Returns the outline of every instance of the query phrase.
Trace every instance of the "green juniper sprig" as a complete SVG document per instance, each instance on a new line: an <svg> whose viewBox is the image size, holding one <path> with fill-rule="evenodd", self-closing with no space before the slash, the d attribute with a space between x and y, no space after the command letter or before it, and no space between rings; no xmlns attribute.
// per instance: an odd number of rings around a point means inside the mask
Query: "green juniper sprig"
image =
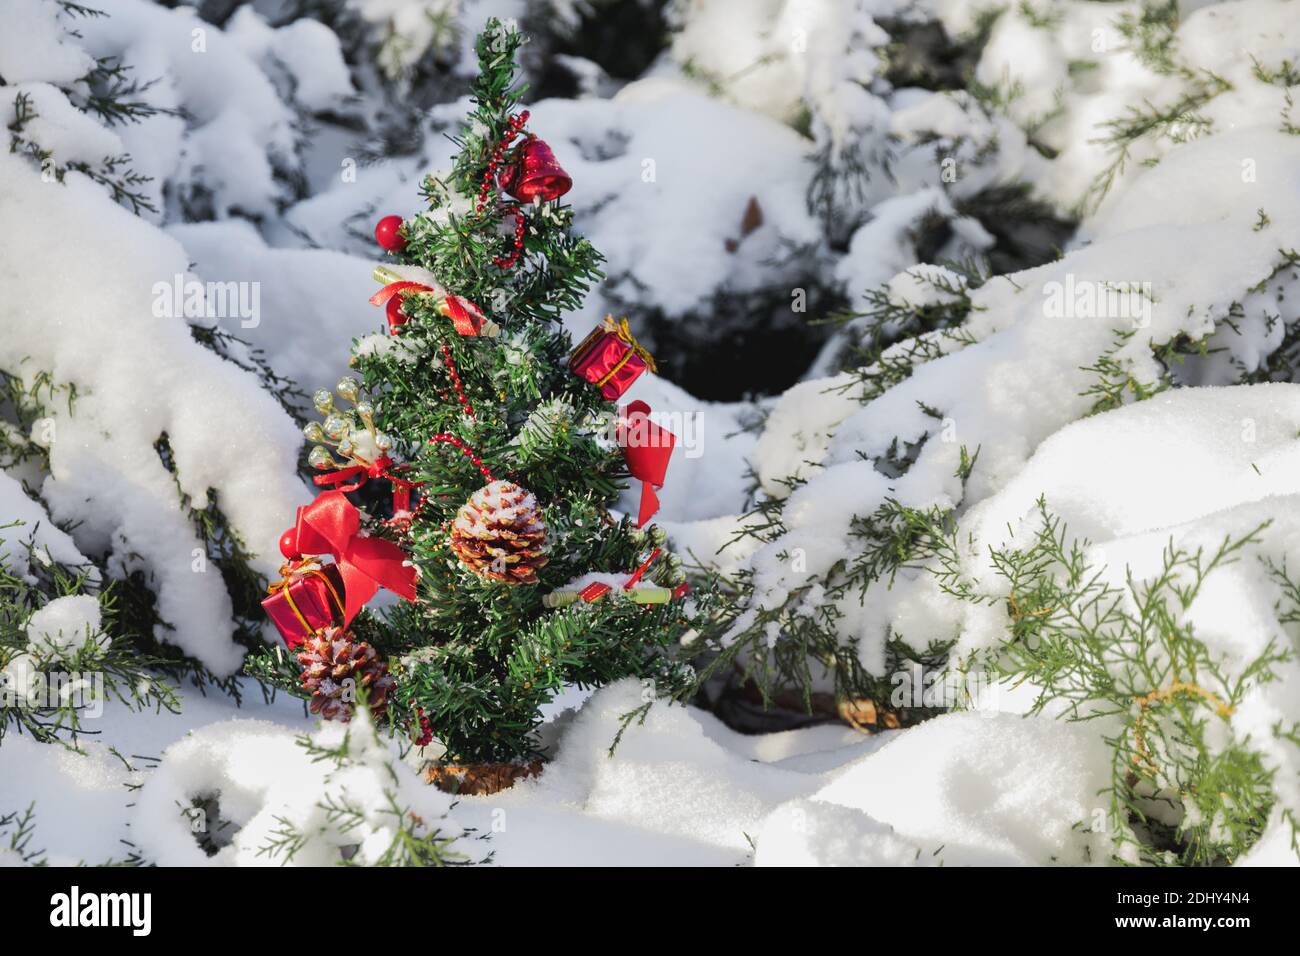
<svg viewBox="0 0 1300 956"><path fill-rule="evenodd" d="M51 559L31 536L18 542L23 556L20 561L12 545L14 524L0 528L0 535L10 538L9 564L0 563L0 671L25 661L30 667L12 668L6 678L0 678L0 745L8 731L28 734L37 742L62 744L76 748L81 737L98 733L88 715L115 701L131 709L179 712L179 693L164 671L169 662L150 653L118 627L120 586L114 581L101 589L98 577L87 567L71 567ZM84 594L96 595L103 615L104 634L85 634L86 640L79 646L56 655L29 644L25 626L33 613L55 598ZM31 700L25 691L32 681L39 682L40 694Z"/></svg>
<svg viewBox="0 0 1300 956"><path fill-rule="evenodd" d="M1121 587L1088 561L1087 542L1070 539L1065 525L1038 500L1038 534L1028 547L992 549L994 574L1009 587L1005 599L1010 626L1007 638L979 661L1007 683L1029 683L1039 691L1031 712L1051 711L1073 722L1102 721L1112 754L1108 832L1113 836L1116 862L1218 866L1238 859L1260 837L1274 803L1273 775L1255 740L1233 729L1232 717L1248 694L1277 678L1276 668L1291 659L1293 652L1272 641L1247 660L1232 665L1216 656L1197 635L1187 613L1213 573L1244 558L1268 526L1267 522L1243 534L1228 536L1216 548L1180 548L1169 542L1156 575L1141 580L1128 571ZM1266 573L1284 586L1293 616L1300 612L1299 591L1283 568L1265 561Z"/></svg>

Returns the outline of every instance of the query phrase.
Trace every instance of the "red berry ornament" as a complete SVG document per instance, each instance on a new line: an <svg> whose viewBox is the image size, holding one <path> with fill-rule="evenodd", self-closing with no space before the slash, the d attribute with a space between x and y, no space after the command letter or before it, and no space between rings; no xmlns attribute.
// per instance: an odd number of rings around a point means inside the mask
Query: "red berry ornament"
<svg viewBox="0 0 1300 956"><path fill-rule="evenodd" d="M299 559L302 555L297 546L297 539L296 528L291 528L282 535L279 541L279 547L282 554L287 560L292 561Z"/></svg>
<svg viewBox="0 0 1300 956"><path fill-rule="evenodd" d="M375 228L375 237L378 244L387 251L395 253L401 252L407 246L407 241L400 233L400 229L403 224L402 217L395 215L389 215L379 220Z"/></svg>

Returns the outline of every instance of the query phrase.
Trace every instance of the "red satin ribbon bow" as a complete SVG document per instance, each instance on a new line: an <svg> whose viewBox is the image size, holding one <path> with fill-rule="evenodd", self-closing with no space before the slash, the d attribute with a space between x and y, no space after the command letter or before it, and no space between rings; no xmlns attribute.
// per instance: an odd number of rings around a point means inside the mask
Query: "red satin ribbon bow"
<svg viewBox="0 0 1300 956"><path fill-rule="evenodd" d="M441 297L438 307L439 312L452 320L454 328L461 336L476 336L481 334L485 319L483 313L473 302L460 296L448 295L443 291L418 282L405 280L389 283L368 300L376 306L384 305L401 293L423 292L432 293ZM388 315L391 334L396 335L400 326L406 320L403 315L400 322L393 314L394 304L390 303ZM400 317L400 305L398 311Z"/></svg>
<svg viewBox="0 0 1300 956"><path fill-rule="evenodd" d="M617 428L617 442L622 447L630 474L643 483L638 518L638 527L644 526L659 509L657 490L663 486L668 465L677 438L673 433L655 424L649 417L650 408L645 402L637 400L625 406Z"/></svg>
<svg viewBox="0 0 1300 956"><path fill-rule="evenodd" d="M449 295L440 303L439 311L451 320L456 331L463 336L476 336L481 334L485 323L485 316L473 302L461 296Z"/></svg>
<svg viewBox="0 0 1300 956"><path fill-rule="evenodd" d="M415 601L416 569L407 563L407 555L398 545L385 539L360 535L360 513L339 489L322 492L310 505L299 507L295 524L291 532L298 553L314 555L328 554L333 557L344 584L344 624L345 628L381 586L408 600Z"/></svg>
<svg viewBox="0 0 1300 956"><path fill-rule="evenodd" d="M394 463L391 458L383 456L369 466L356 465L317 476L312 480L319 486L333 486L343 492L355 491L370 478L387 478L393 486L393 512L410 511L412 489L423 483L406 481L389 472ZM354 478L359 479L348 484L343 484Z"/></svg>
<svg viewBox="0 0 1300 956"><path fill-rule="evenodd" d="M434 293L438 291L427 285L413 281L398 281L386 285L368 300L374 305L379 306L387 304L387 315L390 335L397 335L401 325L407 321L407 317L401 312L399 294L405 292L425 292Z"/></svg>

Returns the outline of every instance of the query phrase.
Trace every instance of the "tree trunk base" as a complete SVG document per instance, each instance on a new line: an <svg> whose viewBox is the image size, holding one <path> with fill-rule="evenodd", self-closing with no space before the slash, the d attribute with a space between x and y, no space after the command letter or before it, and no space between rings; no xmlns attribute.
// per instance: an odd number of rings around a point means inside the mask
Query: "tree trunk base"
<svg viewBox="0 0 1300 956"><path fill-rule="evenodd" d="M696 703L711 711L730 728L746 734L766 734L840 722L864 733L876 733L915 723L926 715L893 710L867 698L839 700L831 693L814 692L806 705L801 694L792 691L780 692L767 701L752 682L746 680L727 684L713 700L697 699Z"/></svg>
<svg viewBox="0 0 1300 956"><path fill-rule="evenodd" d="M433 764L425 770L425 781L448 793L463 795L490 795L509 789L518 781L540 775L543 768L542 760L535 760L526 764L510 763L444 764Z"/></svg>

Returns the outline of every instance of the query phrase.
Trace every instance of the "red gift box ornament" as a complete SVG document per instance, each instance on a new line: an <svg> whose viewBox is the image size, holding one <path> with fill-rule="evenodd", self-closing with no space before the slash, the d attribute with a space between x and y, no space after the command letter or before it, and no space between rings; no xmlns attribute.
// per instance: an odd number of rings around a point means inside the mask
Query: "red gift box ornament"
<svg viewBox="0 0 1300 956"><path fill-rule="evenodd" d="M328 554L333 558L343 584L343 615L341 626L347 627L355 616L382 586L408 600L415 600L417 572L400 546L388 540L363 534L360 527L360 512L339 489L322 492L310 505L300 507L289 545L301 554L321 555Z"/></svg>
<svg viewBox="0 0 1300 956"><path fill-rule="evenodd" d="M634 602L645 606L667 604L670 600L679 599L687 593L688 585L684 582L672 589L654 586L637 587L638 583L661 552L660 548L655 548L644 562L622 583L621 588L628 598ZM576 590L572 586L559 589L544 596L543 605L549 608L562 608L578 602L594 603L614 591L614 587L605 581L595 580Z"/></svg>
<svg viewBox="0 0 1300 956"><path fill-rule="evenodd" d="M268 587L268 597L261 603L289 648L293 649L320 628L336 625L345 613L343 594L344 587L338 569L331 565L322 565L314 559L289 561L281 567L281 579Z"/></svg>
<svg viewBox="0 0 1300 956"><path fill-rule="evenodd" d="M626 317L617 321L607 315L604 322L587 336L572 353L568 365L573 372L599 388L605 398L612 401L620 398L644 371L657 371L654 359L647 350L638 343L630 331Z"/></svg>
<svg viewBox="0 0 1300 956"><path fill-rule="evenodd" d="M510 195L521 202L528 203L539 197L544 201L553 201L566 193L572 188L572 179L558 163L551 148L542 140L530 134L516 149L514 161L502 168L498 176L499 185Z"/></svg>

